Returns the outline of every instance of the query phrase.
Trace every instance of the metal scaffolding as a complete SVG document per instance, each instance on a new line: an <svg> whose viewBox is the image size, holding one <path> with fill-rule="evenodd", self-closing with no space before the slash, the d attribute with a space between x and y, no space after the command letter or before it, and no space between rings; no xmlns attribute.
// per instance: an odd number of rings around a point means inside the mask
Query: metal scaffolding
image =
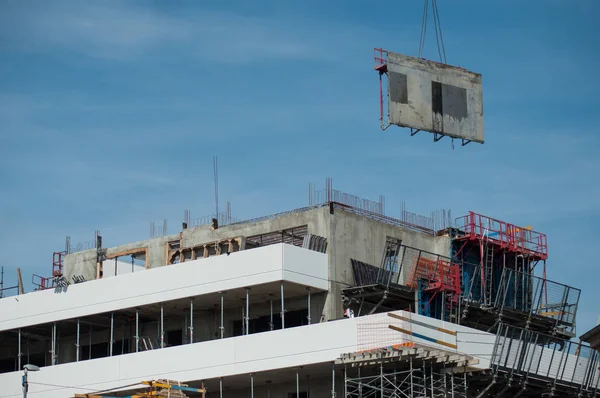
<svg viewBox="0 0 600 398"><path fill-rule="evenodd" d="M467 396L467 379L466 370L468 366L478 362L472 357L434 348L412 344L408 346L400 345L343 355L335 364L343 364L345 369L344 390L346 398L364 398L375 397L379 398L448 397L462 398Z"/></svg>

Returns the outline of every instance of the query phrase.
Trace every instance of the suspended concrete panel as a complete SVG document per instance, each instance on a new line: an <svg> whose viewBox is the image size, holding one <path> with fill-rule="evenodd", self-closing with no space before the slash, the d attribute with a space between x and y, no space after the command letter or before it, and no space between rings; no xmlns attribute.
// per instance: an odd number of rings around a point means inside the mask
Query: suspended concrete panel
<svg viewBox="0 0 600 398"><path fill-rule="evenodd" d="M442 136L446 135L451 137L480 143L484 143L482 84L482 75L457 67L394 53L388 51L387 56L389 124L435 133Z"/></svg>

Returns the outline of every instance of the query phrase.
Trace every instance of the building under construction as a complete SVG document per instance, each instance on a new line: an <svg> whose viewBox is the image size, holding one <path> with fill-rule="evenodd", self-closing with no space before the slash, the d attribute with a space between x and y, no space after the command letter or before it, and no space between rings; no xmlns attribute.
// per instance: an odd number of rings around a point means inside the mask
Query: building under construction
<svg viewBox="0 0 600 398"><path fill-rule="evenodd" d="M206 224L197 226L186 211L181 231L115 247L103 247L100 233L92 247L77 252L70 246L54 254L51 277L37 279L38 291L0 298L0 394L3 398L22 396L22 369L25 364L39 365L40 371L28 375L29 397L100 396L147 396L149 385L158 380L177 380L181 396L379 397L596 396L600 379L598 353L582 342L573 342L580 290L554 281L546 273L548 246L544 233L472 212L453 220L447 211L422 218L403 209L399 219L385 215L385 200L369 201L335 190L328 178L325 190L310 190L308 207L246 221L234 221L229 217L215 217Z"/></svg>

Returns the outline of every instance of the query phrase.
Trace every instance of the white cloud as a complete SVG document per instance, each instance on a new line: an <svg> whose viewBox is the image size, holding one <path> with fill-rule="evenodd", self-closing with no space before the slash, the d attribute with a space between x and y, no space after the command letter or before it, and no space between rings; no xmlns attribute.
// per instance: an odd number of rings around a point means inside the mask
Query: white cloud
<svg viewBox="0 0 600 398"><path fill-rule="evenodd" d="M139 7L126 2L37 2L35 8L31 3L23 1L6 8L0 19L0 45L14 50L33 52L51 52L58 48L89 56L108 59L129 60L158 49L177 49L182 55L222 63L239 63L276 59L327 59L334 60L337 56L331 52L338 48L327 45L342 39L353 47L360 44L366 33L353 28L328 24L311 28L295 25L294 21L263 17L244 16L230 12L205 11L194 8L184 15L161 12L151 7Z"/></svg>

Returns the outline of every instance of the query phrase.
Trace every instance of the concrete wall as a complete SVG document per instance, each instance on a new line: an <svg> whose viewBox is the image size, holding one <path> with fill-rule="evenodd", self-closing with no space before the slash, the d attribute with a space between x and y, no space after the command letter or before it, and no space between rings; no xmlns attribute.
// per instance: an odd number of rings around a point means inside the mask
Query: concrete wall
<svg viewBox="0 0 600 398"><path fill-rule="evenodd" d="M362 216L338 209L334 213L330 218L329 230L326 236L330 242L328 247L329 263L330 295L326 304L325 314L328 319L336 319L343 315L341 291L344 287L352 286L354 282L350 261L353 258L377 266L381 263L387 237L401 239L403 244L409 246L448 256L450 252L450 239L446 237L438 237L384 223Z"/></svg>
<svg viewBox="0 0 600 398"><path fill-rule="evenodd" d="M108 250L108 255L135 248L149 247L148 263L151 268L164 266L166 259L165 243L182 237L182 246L187 247L237 236L247 237L307 225L309 233L315 234L328 238L328 265L329 293L323 314L316 317L326 321L340 318L343 314L341 289L355 284L349 259L353 258L378 266L381 262L387 236L401 239L403 244L447 256L450 255L450 239L446 237L438 237L381 222L367 217L351 213L338 208L330 215L329 206L325 206L300 212L287 214L274 218L252 223L233 224L214 230L208 225L186 230L180 234L119 246ZM76 272L95 273L95 251L72 254L66 257L66 275Z"/></svg>
<svg viewBox="0 0 600 398"><path fill-rule="evenodd" d="M41 324L66 319L70 319L156 303L276 282L283 281L312 287L315 292L327 290L327 256L321 253L285 244L278 244L235 253L228 256L219 256L191 261L176 265L72 285L67 288L34 292L19 296L18 301L13 297L0 299L0 331Z"/></svg>
<svg viewBox="0 0 600 398"><path fill-rule="evenodd" d="M459 68L422 59L389 52L388 56L389 86L389 123L433 132L440 132L455 138L462 138L484 143L482 83L481 75Z"/></svg>

